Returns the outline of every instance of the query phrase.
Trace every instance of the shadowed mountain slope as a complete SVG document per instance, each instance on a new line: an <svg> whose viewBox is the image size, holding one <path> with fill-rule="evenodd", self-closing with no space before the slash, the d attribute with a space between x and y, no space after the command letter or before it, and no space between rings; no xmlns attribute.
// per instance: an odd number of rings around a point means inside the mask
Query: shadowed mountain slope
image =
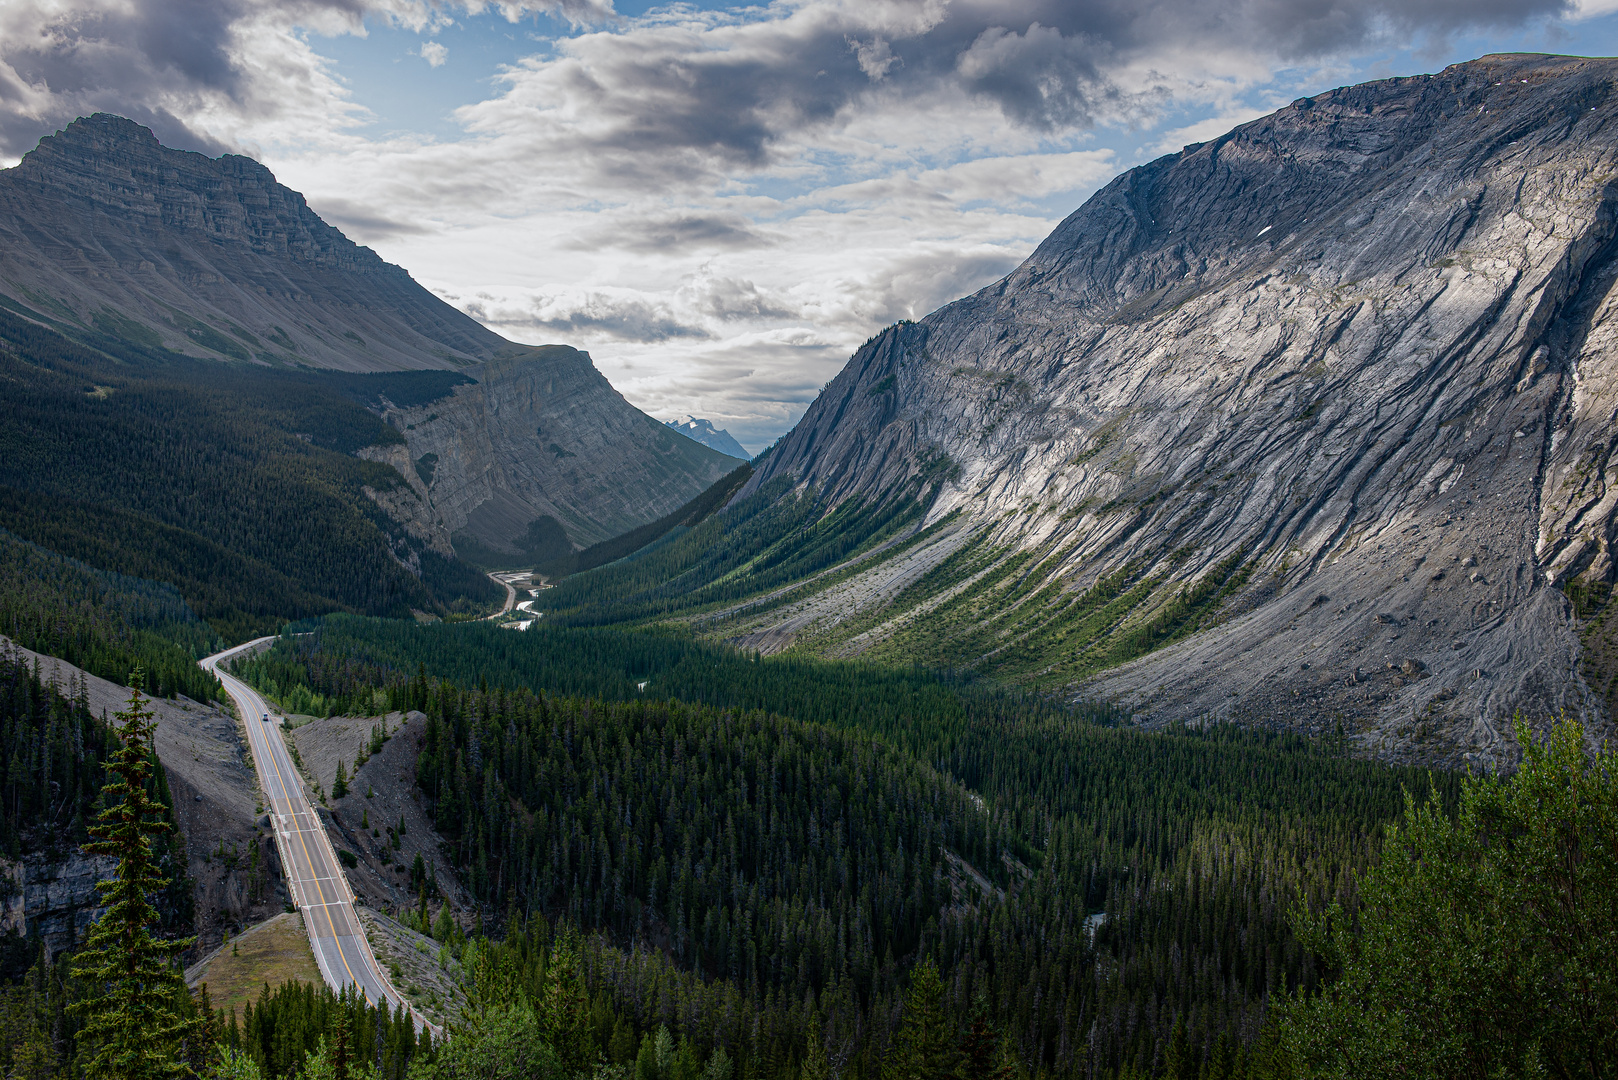
<svg viewBox="0 0 1618 1080"><path fill-rule="evenodd" d="M360 371L467 365L510 349L512 344L431 294L400 268L355 244L309 209L301 195L277 183L268 169L249 158L230 154L218 158L162 147L149 130L121 117L98 113L46 138L14 168L0 172L0 289L14 310L193 355Z"/></svg>
<svg viewBox="0 0 1618 1080"><path fill-rule="evenodd" d="M240 365L363 372L450 368L462 377L421 376L418 384L331 382L393 425L401 435L356 452L395 467L402 483L369 483L365 490L418 543L448 558L459 551L486 563L553 558L656 520L703 491L736 464L725 455L674 434L624 400L583 354L565 346L532 347L507 341L419 286L407 272L342 236L256 161L232 154L217 158L162 147L148 129L116 116L97 113L44 140L14 168L0 172L0 307L109 354L162 361L174 353Z"/></svg>

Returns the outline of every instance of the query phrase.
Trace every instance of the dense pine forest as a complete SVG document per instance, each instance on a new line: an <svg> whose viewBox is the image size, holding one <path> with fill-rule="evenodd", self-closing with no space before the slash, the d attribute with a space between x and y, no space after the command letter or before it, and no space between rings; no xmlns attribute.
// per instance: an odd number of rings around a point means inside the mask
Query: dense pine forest
<svg viewBox="0 0 1618 1080"><path fill-rule="evenodd" d="M878 1077L909 968L930 956L944 977L949 1014L964 1018L979 1004L1028 1074L1099 1075L1158 1068L1179 1039L1200 1062L1228 1052L1233 1070L1257 1047L1270 996L1315 985L1321 974L1291 933L1287 910L1298 898L1353 903L1355 873L1373 862L1380 828L1400 815L1405 790L1454 802L1457 779L1355 761L1333 745L1231 727L1154 734L1109 725L1105 710L1079 715L1037 698L933 675L793 659L758 659L715 645L615 630L552 630L519 634L472 626L417 627L337 617L238 669L273 694L304 686L336 711L385 687L392 706L428 714L417 779L466 879L492 916L543 917L592 931L612 981L617 1009L667 983L705 1003L745 1000L762 1026L786 1033L760 1077L790 1076L808 1054L802 1004L839 1032L844 1075ZM706 1012L654 1017L690 1040L712 1039ZM850 787L838 762L853 762L864 778ZM441 664L460 679L434 678Z"/></svg>
<svg viewBox="0 0 1618 1080"><path fill-rule="evenodd" d="M124 575L170 583L218 634L233 641L275 629L283 620L339 610L404 616L412 607L441 612L495 599L499 590L470 566L410 547L411 541L363 495L363 486L388 490L403 482L393 469L352 456L361 447L398 441L402 437L362 406L381 392L402 399L444 393L466 377L443 371L376 376L326 375L193 360L109 339L94 350L0 311L0 377L6 381L7 408L0 415L0 527L49 551ZM400 551L417 559L419 577L400 563Z"/></svg>
<svg viewBox="0 0 1618 1080"><path fill-rule="evenodd" d="M224 698L217 680L197 666L196 660L219 650L224 643L208 624L200 620L172 586L99 570L29 544L0 528L0 634L26 649L63 659L99 677L123 683L133 669L145 673L145 691L165 698L181 692L199 702Z"/></svg>

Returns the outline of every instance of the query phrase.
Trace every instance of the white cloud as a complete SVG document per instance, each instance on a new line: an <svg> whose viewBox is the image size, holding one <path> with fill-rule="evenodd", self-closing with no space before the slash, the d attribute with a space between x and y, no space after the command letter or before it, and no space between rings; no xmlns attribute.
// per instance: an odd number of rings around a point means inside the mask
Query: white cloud
<svg viewBox="0 0 1618 1080"><path fill-rule="evenodd" d="M1147 147L1172 152L1260 114L1356 51L1484 26L1513 26L1564 11L1564 0L1447 0L1320 5L1316 0L950 0L786 0L716 11L677 3L625 18L603 0L8 0L0 5L0 154L18 154L48 129L96 108L132 115L173 145L254 153L332 220L459 306L517 340L577 343L633 402L661 415L705 415L752 446L765 444L791 422L858 343L886 323L923 314L1006 273L1088 194ZM322 54L330 38L389 30L422 35L413 51L434 68L476 55L449 36L486 23L524 43L520 59L486 74L481 97L454 110L458 135L373 130L353 78ZM1618 0L1580 0L1579 16L1615 8Z"/></svg>

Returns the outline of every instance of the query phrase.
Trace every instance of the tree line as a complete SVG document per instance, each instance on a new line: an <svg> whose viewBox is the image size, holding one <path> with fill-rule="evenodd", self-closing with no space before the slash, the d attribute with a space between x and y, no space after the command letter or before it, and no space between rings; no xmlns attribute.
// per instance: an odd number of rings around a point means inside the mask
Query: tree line
<svg viewBox="0 0 1618 1080"><path fill-rule="evenodd" d="M0 528L0 634L26 649L59 658L107 681L123 682L134 669L144 672L144 691L163 698L183 694L197 701L222 700L223 690L215 677L199 668L195 661L222 648L224 642L191 608L172 586L100 570L37 547Z"/></svg>
<svg viewBox="0 0 1618 1080"><path fill-rule="evenodd" d="M649 958L625 969L710 987L722 982L756 1005L826 992L833 971L849 1000L850 1060L876 1069L907 968L932 954L949 989L950 1015L963 1016L978 1002L1030 1073L1091 1076L1156 1066L1178 1041L1199 1060L1253 1052L1274 997L1319 986L1323 971L1296 939L1287 911L1294 898L1353 903L1356 875L1375 862L1382 825L1399 817L1405 788L1453 804L1459 778L1353 760L1338 743L1231 726L1152 733L1114 725L1105 710L1072 711L1046 699L928 674L752 656L679 638L605 630L518 634L484 628L403 626L332 618L308 637L288 638L241 671L265 686L314 686L334 707L361 702L424 710L431 731L418 761L418 779L460 870L492 915L513 911L569 921ZM923 797L896 798L906 844L872 852L891 873L852 908L835 886L847 872L812 846L813 831L858 818L837 782L772 780L794 796L791 810L729 802L731 785L756 775L722 743L739 724L754 724L758 760L795 759L790 746L807 730L889 748L938 791L956 791L951 827L969 823L983 835L919 849L913 831L939 815ZM566 697L511 684L555 673L570 693L593 690L609 700ZM744 835L762 827L773 831L749 863ZM474 686L425 674L438 663L479 681ZM653 737L672 730L699 733L677 750ZM704 705L645 698L674 688ZM752 711L795 718L801 729L753 718ZM867 781L864 799L885 799L883 784Z"/></svg>

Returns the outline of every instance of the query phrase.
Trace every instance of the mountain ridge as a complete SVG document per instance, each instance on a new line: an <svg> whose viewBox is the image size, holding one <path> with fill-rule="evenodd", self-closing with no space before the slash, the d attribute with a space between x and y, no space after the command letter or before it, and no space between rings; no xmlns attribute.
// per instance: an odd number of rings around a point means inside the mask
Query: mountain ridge
<svg viewBox="0 0 1618 1080"><path fill-rule="evenodd" d="M727 430L717 428L708 420L688 415L684 421L668 420L664 422L666 426L710 448L742 461L747 461L752 457Z"/></svg>
<svg viewBox="0 0 1618 1080"><path fill-rule="evenodd" d="M397 470L401 483L365 486L369 497L426 548L452 559L458 545L481 560L562 555L657 520L704 490L733 466L727 457L693 442L680 448L662 426L625 400L582 353L565 346L527 346L508 341L430 293L407 273L326 223L263 165L239 154L215 157L163 147L147 128L102 112L74 121L0 175L0 307L100 350L162 358L174 355L275 369L363 373L441 369L458 373L462 383L427 401L425 381L399 404L378 396L364 403L401 435L358 453Z"/></svg>
<svg viewBox="0 0 1618 1080"><path fill-rule="evenodd" d="M945 533L839 585L841 598L779 609L729 629L737 643L970 666L1112 699L1145 721L1238 719L1353 732L1367 751L1400 759L1493 764L1514 754L1508 719L1519 708L1540 721L1564 709L1603 729L1612 677L1589 668L1594 648L1563 589L1604 595L1613 575L1614 311L1618 61L1510 54L1329 92L1122 174L1085 203L1005 279L911 324L891 326L862 347L758 468L738 503L783 477L831 506L909 489L930 505L922 529L958 514Z"/></svg>
<svg viewBox="0 0 1618 1080"><path fill-rule="evenodd" d="M0 171L0 287L13 311L199 356L359 371L417 367L461 367L508 351L510 343L428 292L403 270L349 239L314 213L300 194L279 184L266 166L241 155L209 156L163 147L149 130L121 117L99 112L41 140L14 168Z"/></svg>

